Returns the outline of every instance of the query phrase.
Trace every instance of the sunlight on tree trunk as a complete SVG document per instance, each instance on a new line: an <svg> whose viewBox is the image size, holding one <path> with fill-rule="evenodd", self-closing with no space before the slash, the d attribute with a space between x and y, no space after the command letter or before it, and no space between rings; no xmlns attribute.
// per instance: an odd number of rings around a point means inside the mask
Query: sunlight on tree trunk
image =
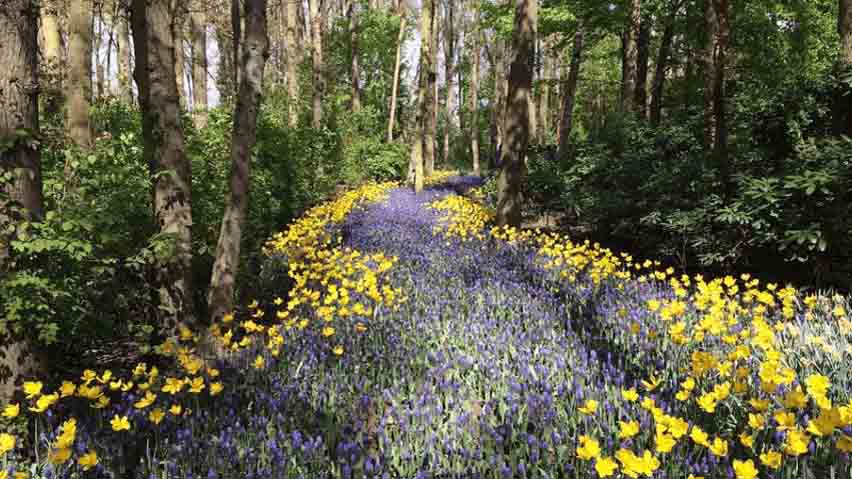
<svg viewBox="0 0 852 479"><path fill-rule="evenodd" d="M266 61L269 55L269 42L267 34L267 0L245 0L246 35L244 40L240 87L234 114L231 150L231 170L228 196L218 241L208 299L210 319L217 320L233 310L235 282L239 266L242 231L248 210L250 170L252 151L256 141L257 121L263 87L263 76Z"/></svg>
<svg viewBox="0 0 852 479"><path fill-rule="evenodd" d="M63 84L64 64L62 57L63 43L57 6L51 2L43 2L41 6L41 24L44 42L43 47L44 64L40 65L42 86L46 99L46 111L51 114L57 114L61 108L63 93L62 88Z"/></svg>
<svg viewBox="0 0 852 479"><path fill-rule="evenodd" d="M399 12L400 20L400 25L398 35L394 68L394 73L390 101L389 115L387 131L387 139L388 143L393 142L393 133L395 125L395 119L397 107L399 82L402 59L402 52L404 45L405 33L407 17L407 13L401 1L400 4Z"/></svg>
<svg viewBox="0 0 852 479"><path fill-rule="evenodd" d="M640 33L641 19L641 0L630 0L628 13L629 17L624 36L623 57L622 85L619 111L624 112L637 112L635 100L636 96L638 65L638 41Z"/></svg>
<svg viewBox="0 0 852 479"><path fill-rule="evenodd" d="M207 20L205 12L200 5L190 13L190 21L192 56L192 84L193 106L193 117L197 128L204 128L207 123L208 95L207 77L208 73L207 50Z"/></svg>
<svg viewBox="0 0 852 479"><path fill-rule="evenodd" d="M358 113L361 109L360 76L358 37L358 0L349 0L348 12L350 33L351 61L350 69L351 81L351 108L353 113Z"/></svg>
<svg viewBox="0 0 852 479"><path fill-rule="evenodd" d="M296 1L286 1L286 48L287 52L286 67L286 74L288 101L288 126L294 128L298 125L299 111L299 76L298 71L302 61L301 49L297 41L299 28L298 24L299 20L299 16L298 12L299 6Z"/></svg>
<svg viewBox="0 0 852 479"><path fill-rule="evenodd" d="M423 190L425 167L424 168L427 141L431 141L428 134L430 118L430 107L432 90L428 78L432 71L433 56L431 39L435 10L434 0L424 0L421 12L421 45L419 87L416 118L416 132L414 136L414 145L411 155L413 166L414 187L415 193L419 193Z"/></svg>
<svg viewBox="0 0 852 479"><path fill-rule="evenodd" d="M473 173L476 177L481 175L481 168L479 154L479 84L481 48L481 35L479 24L479 17L478 0L472 0L472 22L469 35L472 39L471 44L472 68L470 76L469 108L471 117L468 123L469 127L470 146L473 165Z"/></svg>
<svg viewBox="0 0 852 479"><path fill-rule="evenodd" d="M312 124L313 128L317 129L321 128L323 115L323 107L322 103L325 92L325 81L323 51L322 25L325 20L324 8L321 0L309 0L311 28L312 61L313 67L312 72L313 76L312 113Z"/></svg>
<svg viewBox="0 0 852 479"><path fill-rule="evenodd" d="M512 48L512 59L508 81L509 87L506 112L506 142L497 187L498 193L496 221L498 225L520 226L522 218L522 190L526 168L524 160L530 136L529 105L532 83L535 42L535 27L537 20L537 0L519 0L516 8Z"/></svg>
<svg viewBox="0 0 852 479"><path fill-rule="evenodd" d="M0 72L0 146L8 140L13 142L0 148L0 176L10 175L10 182L1 184L0 199L0 278L6 278L14 269L9 249L10 242L15 233L9 233L9 227L14 228L19 221L37 221L42 218L43 210L41 160L36 141L39 133L38 108L38 8L33 0L8 0L0 5L0 56L3 68ZM11 398L17 386L41 372L44 360L31 342L33 336L26 325L18 323L0 333L0 402L4 403ZM12 137L24 131L26 136L12 141Z"/></svg>
<svg viewBox="0 0 852 479"><path fill-rule="evenodd" d="M89 116L89 111L92 92L91 68L92 64L92 5L91 0L71 0L69 22L69 36L68 59L69 67L68 88L67 125L70 139L80 148L87 149L92 146L92 134ZM73 174L70 163L66 167L66 182L70 179Z"/></svg>
<svg viewBox="0 0 852 479"><path fill-rule="evenodd" d="M177 335L180 324L192 325L194 321L191 278L192 254L191 232L192 222L191 195L191 166L186 155L175 74L174 47L172 20L176 13L168 0L134 0L133 7L134 42L136 49L136 74L143 114L143 136L145 140L145 155L151 169L154 183L154 214L161 235L171 243L171 249L158 258L159 322L163 334L168 337Z"/></svg>

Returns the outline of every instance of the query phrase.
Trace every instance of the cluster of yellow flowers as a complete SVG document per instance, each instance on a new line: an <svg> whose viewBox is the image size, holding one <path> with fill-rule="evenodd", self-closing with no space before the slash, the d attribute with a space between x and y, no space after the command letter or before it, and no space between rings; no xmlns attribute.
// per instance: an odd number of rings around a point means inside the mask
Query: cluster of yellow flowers
<svg viewBox="0 0 852 479"><path fill-rule="evenodd" d="M333 317L371 317L378 306L396 308L404 299L401 290L383 282L380 276L391 268L397 259L380 254L365 255L351 249L331 246L335 239L328 225L341 222L359 205L383 199L395 183L367 184L344 194L337 200L315 207L266 244L266 253L279 252L288 255L290 276L295 282L286 305L280 297L272 302L279 308L276 315L281 324L263 325L264 310L256 300L248 306L250 317L235 326L234 314L227 314L209 330L226 352L236 352L250 347L258 336L265 338L265 347L276 357L283 343L282 329L304 328L308 325L307 312L300 305L310 308L324 321L323 335L331 336L336 332L330 322ZM100 372L85 370L79 380L65 380L55 392L46 392L41 381L28 381L23 384L23 392L29 404L24 406L29 413L44 414L60 401L85 401L95 410L105 409L122 392L136 391L139 398L133 405L135 409L148 411L146 420L156 427L168 416L175 419L193 414L186 400L206 392L209 396L216 396L224 390L219 370L208 366L196 350L202 338L182 324L176 337L156 347L158 353L174 359L175 369L173 375L161 375L159 369L140 362L123 377L108 370ZM61 424L57 438L49 445L48 460L55 465L65 464L72 459L77 430L77 419L71 418ZM129 416L115 415L109 422L114 432L130 431L135 427ZM96 452L90 449L75 460L82 470L86 471L99 464ZM15 421L23 410L20 403L15 402L5 405L0 414L5 422ZM16 438L7 432L0 435L0 457L4 457L16 447ZM259 354L252 363L256 369L263 369L266 360ZM365 323L355 321L354 328L358 333L366 330ZM337 355L344 354L341 345L332 350ZM26 473L16 473L15 479L27 478ZM349 293L363 296L363 300L354 300ZM3 470L0 479L6 478Z"/></svg>
<svg viewBox="0 0 852 479"><path fill-rule="evenodd" d="M814 448L818 451L852 452L852 437L842 431L852 425L852 403L849 390L832 388L830 366L852 358L852 325L841 297L801 296L794 288L765 284L749 275L706 280L701 276L676 276L673 268L663 269L659 261L635 261L629 254L618 254L591 242L575 243L558 234L509 227L491 228L491 237L509 244L527 244L535 247L542 265L570 283L589 278L595 287L605 281L623 291L631 284L655 283L668 292L663 297L648 299L644 306L646 338L667 355L665 378L679 387L675 396L675 409L683 412L684 417L666 414L649 395L643 398L635 389L622 390L622 402L638 404L654 418L654 433L647 438L649 447L640 454L621 448L611 456L604 455L598 441L588 434L580 437L576 453L581 460L595 460L595 470L600 477L610 477L619 470L628 477L650 476L661 466L658 456L669 453L684 437L718 457L728 457L730 441L738 441L753 457L731 461L737 479L756 479L761 466L771 471L782 468L786 457L794 460ZM489 219L474 201L450 196L437 204L451 213L444 235L479 238ZM624 440L639 434L638 420L621 421L617 437ZM644 328L637 322L623 321L626 336L639 334ZM648 393L654 391L664 379L655 376L642 383ZM579 408L579 414L594 415L598 404L591 400ZM783 445L776 449L770 439L775 431L785 432ZM627 317L626 308L617 311L619 321ZM718 430L714 438L699 425ZM804 327L790 320L805 317ZM846 404L835 404L840 397Z"/></svg>
<svg viewBox="0 0 852 479"><path fill-rule="evenodd" d="M448 179L459 176L460 172L457 170L434 170L431 175L425 178L424 185L428 186L445 183Z"/></svg>
<svg viewBox="0 0 852 479"><path fill-rule="evenodd" d="M310 252L330 245L334 239L327 226L341 222L356 208L364 204L384 200L387 196L388 191L398 186L397 182L386 182L382 183L370 183L345 193L335 200L321 204L310 209L302 216L291 224L285 231L276 234L265 244L264 251L268 255L274 252L283 253L289 258L295 258L310 254Z"/></svg>
<svg viewBox="0 0 852 479"><path fill-rule="evenodd" d="M190 397L198 395L205 391L211 396L217 396L225 387L216 378L221 374L217 369L205 367L205 363L191 346L182 344L198 341L188 329L182 328L180 341L168 341L157 348L161 353L174 357L179 367L177 376L162 376L157 367L150 367L144 363L138 363L133 371L122 377L109 370L99 372L86 369L78 380L64 380L55 392L45 391L41 381L28 381L23 384L23 392L29 404L25 409L36 414L43 414L60 401L81 401L96 410L104 409L122 392L135 391L141 398L132 405L138 410L148 410L147 420L156 426L164 419L167 410L174 419L192 414L192 410L182 404ZM77 420L70 417L61 424L56 439L49 444L48 459L53 465L62 465L71 460L77 432ZM98 464L98 455L93 449L79 455L76 462L85 472ZM112 430L118 432L131 430L133 425L128 416L115 415L110 422ZM19 403L13 402L5 406L0 414L7 421L12 421L20 415L23 406ZM0 457L15 448L15 437L7 433L0 436ZM27 477L20 472L15 478Z"/></svg>
<svg viewBox="0 0 852 479"><path fill-rule="evenodd" d="M322 336L331 338L338 332L333 322L337 318L350 320L354 330L359 333L366 331L368 319L374 317L378 308L396 309L405 299L401 289L392 287L382 276L398 261L381 253L365 254L351 248L342 248L336 245L341 239L334 236L328 226L342 221L357 207L386 198L388 191L398 185L393 182L368 184L347 193L335 200L313 208L283 232L275 235L266 245L267 254L280 253L288 258L288 276L294 281L286 299L275 298L276 316L286 331L293 328L304 329L308 327L312 316L320 320ZM228 341L231 329L219 328L213 332ZM337 355L344 354L343 346L337 345L331 350ZM271 351L277 357L279 344L272 344ZM251 326L245 330L252 329L262 333L263 327ZM263 312L258 308L252 317L262 317Z"/></svg>
<svg viewBox="0 0 852 479"><path fill-rule="evenodd" d="M476 239L485 240L485 226L494 220L494 212L477 202L458 195L449 195L430 204L429 208L445 212L441 224L434 227L434 233L441 233L446 238L456 237L463 240Z"/></svg>

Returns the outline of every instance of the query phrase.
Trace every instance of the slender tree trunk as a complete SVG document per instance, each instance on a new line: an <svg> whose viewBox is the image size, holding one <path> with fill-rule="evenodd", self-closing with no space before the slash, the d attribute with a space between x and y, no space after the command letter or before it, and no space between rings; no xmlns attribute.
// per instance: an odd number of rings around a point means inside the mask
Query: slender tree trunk
<svg viewBox="0 0 852 479"><path fill-rule="evenodd" d="M299 78L298 71L302 61L300 42L296 41L299 37L299 4L294 1L286 1L287 31L286 37L287 53L287 74L288 108L288 124L291 128L295 128L298 124L299 108Z"/></svg>
<svg viewBox="0 0 852 479"><path fill-rule="evenodd" d="M537 0L518 0L515 16L515 23L513 37L512 61L509 76L509 90L507 99L506 130L506 148L498 179L497 224L519 227L522 219L522 190L526 167L524 161L530 136L529 99L531 94L533 71L533 63L535 55L535 35L537 19Z"/></svg>
<svg viewBox="0 0 852 479"><path fill-rule="evenodd" d="M538 114L539 118L538 125L538 137L542 143L546 143L550 127L550 103L551 83L553 75L553 62L550 55L550 51L552 48L552 42L543 42L544 50L541 55L542 57L542 79L539 100Z"/></svg>
<svg viewBox="0 0 852 479"><path fill-rule="evenodd" d="M717 118L714 110L717 74L716 70L718 66L716 58L719 26L718 18L714 3L715 0L704 0L704 15L706 40L703 54L704 72L704 141L707 152L711 151L715 143L718 129L716 122Z"/></svg>
<svg viewBox="0 0 852 479"><path fill-rule="evenodd" d="M35 139L39 133L38 106L39 79L38 74L38 8L33 0L5 0L0 6L0 59L3 67L0 71L0 141L12 139L19 131L25 131ZM0 149L0 175L11 175L11 181L1 186L4 195L0 195L0 282L13 272L9 248L11 236L6 236L9 227L22 220L36 221L42 218L43 206L40 155L35 142L24 138L13 142ZM23 326L21 335L12 328L5 328L0 337L0 402L6 403L25 379L31 379L43 370L43 359L31 342L33 335ZM12 211L13 204L20 207Z"/></svg>
<svg viewBox="0 0 852 479"><path fill-rule="evenodd" d="M574 35L572 47L572 55L568 74L568 78L563 91L561 117L558 139L558 158L563 159L567 156L568 148L570 144L570 135L573 125L573 113L580 70L582 65L585 35L583 27L580 27Z"/></svg>
<svg viewBox="0 0 852 479"><path fill-rule="evenodd" d="M311 36L312 52L313 74L313 93L312 98L313 108L312 125L314 129L318 129L322 126L323 108L322 102L325 90L325 82L323 52L323 40L322 35L324 18L322 0L309 0L311 23Z"/></svg>
<svg viewBox="0 0 852 479"><path fill-rule="evenodd" d="M492 64L494 99L492 111L492 144L493 152L490 160L492 168L498 168L501 162L501 158L504 148L504 116L506 92L506 80L507 76L505 70L506 66L507 46L505 42L495 37L494 44L494 60Z"/></svg>
<svg viewBox="0 0 852 479"><path fill-rule="evenodd" d="M446 120L443 137L443 144L442 157L444 164L448 164L450 152L450 141L453 119L453 111L455 107L455 91L452 87L452 82L455 76L455 70L456 66L455 61L455 33L453 0L446 3L445 15L444 36L445 68L446 82L445 86L446 92L446 97L445 110Z"/></svg>
<svg viewBox="0 0 852 479"><path fill-rule="evenodd" d="M131 82L132 73L131 61L129 23L128 16L124 6L119 1L118 14L116 19L117 25L117 50L116 54L118 82L119 86L119 97L131 104L134 100Z"/></svg>
<svg viewBox="0 0 852 479"><path fill-rule="evenodd" d="M393 142L393 132L395 125L395 118L397 106L397 98L402 57L402 51L404 44L406 23L407 17L404 8L400 8L400 25L397 44L392 88L391 93L387 134L387 139L388 143Z"/></svg>
<svg viewBox="0 0 852 479"><path fill-rule="evenodd" d="M472 40L471 41L472 68L470 80L469 107L471 117L468 123L469 129L470 144L473 166L473 173L476 177L481 175L481 169L479 153L479 138L480 134L479 127L479 84L481 48L481 33L479 29L479 5L478 0L472 0L473 18L469 34Z"/></svg>
<svg viewBox="0 0 852 479"><path fill-rule="evenodd" d="M666 75L674 37L674 28L678 10L680 7L679 1L678 4L673 6L666 21L662 37L657 59L655 63L655 72L652 90L652 96L650 110L650 120L653 126L659 125L661 118L664 91L666 79Z"/></svg>
<svg viewBox="0 0 852 479"><path fill-rule="evenodd" d="M636 112L640 118L646 118L648 113L648 106L647 102L648 98L647 90L650 50L650 19L645 17L641 22L637 48L638 50L638 56L637 77L634 101Z"/></svg>
<svg viewBox="0 0 852 479"><path fill-rule="evenodd" d="M415 193L420 193L424 185L424 159L427 142L431 141L428 136L428 128L432 89L431 89L428 77L433 74L432 70L433 56L431 36L434 17L434 0L423 0L421 12L421 44L419 88L416 122L417 131L414 137L415 146L412 150L412 156L414 167L414 185Z"/></svg>
<svg viewBox="0 0 852 479"><path fill-rule="evenodd" d="M43 47L44 57L44 63L41 67L41 74L46 101L46 111L50 114L55 114L59 112L61 106L63 93L62 86L62 80L64 69L62 58L62 38L59 19L59 12L54 4L44 2L41 7L41 23L44 41Z"/></svg>
<svg viewBox="0 0 852 479"><path fill-rule="evenodd" d="M852 0L839 0L838 30L840 37L840 50L837 65L837 69L840 74L852 74ZM834 116L836 133L852 137L852 91L847 84L840 83L837 87Z"/></svg>
<svg viewBox="0 0 852 479"><path fill-rule="evenodd" d="M637 106L635 102L636 94L638 70L638 39L640 34L641 16L641 0L630 0L629 15L627 27L624 36L624 44L623 51L624 59L622 77L622 85L620 101L620 112L637 112Z"/></svg>
<svg viewBox="0 0 852 479"><path fill-rule="evenodd" d="M707 36L704 54L705 82L704 89L705 111L705 143L719 169L722 183L726 195L730 194L730 174L727 155L727 129L725 109L725 74L726 58L729 32L727 0L706 0L705 9L705 21Z"/></svg>
<svg viewBox="0 0 852 479"><path fill-rule="evenodd" d="M159 322L164 335L170 337L178 334L179 324L194 323L191 278L192 255L191 244L192 213L191 208L191 165L186 157L175 73L174 34L172 21L176 14L169 0L133 0L134 43L136 50L136 74L143 116L143 137L145 141L145 156L154 172L154 215L162 235L173 242L173 254L158 261Z"/></svg>
<svg viewBox="0 0 852 479"><path fill-rule="evenodd" d="M234 96L239 89L241 52L241 44L243 39L242 26L242 18L240 8L240 0L231 0L231 14L232 46L231 57L233 90Z"/></svg>
<svg viewBox="0 0 852 479"><path fill-rule="evenodd" d="M426 69L422 71L426 74L427 86L426 106L428 110L426 121L426 130L423 148L424 162L424 169L423 173L425 178L431 176L434 170L436 151L438 100L437 66L438 44L438 4L435 0L431 0L430 36L425 38L430 44L429 62L425 63Z"/></svg>
<svg viewBox="0 0 852 479"><path fill-rule="evenodd" d="M349 0L349 11L351 58L351 108L354 113L361 111L360 77L358 27L358 0Z"/></svg>
<svg viewBox="0 0 852 479"><path fill-rule="evenodd" d="M245 0L246 33L243 50L240 87L234 114L231 153L230 189L219 236L208 301L211 320L216 320L233 310L235 280L239 265L242 231L248 208L251 152L256 142L256 125L262 91L262 83L265 64L269 54L269 41L267 35L267 0Z"/></svg>
<svg viewBox="0 0 852 479"><path fill-rule="evenodd" d="M207 21L205 11L201 8L196 8L190 15L190 22L192 53L192 81L193 103L193 114L195 122L197 128L204 128L207 123L208 98L207 83L208 66L207 57Z"/></svg>
<svg viewBox="0 0 852 479"><path fill-rule="evenodd" d="M91 70L92 56L92 5L91 0L71 0L71 5L69 21L69 46L68 59L69 63L68 90L67 125L70 138L78 147L86 149L90 148L92 143L92 133L90 125L89 112L92 90ZM70 165L66 165L66 180L70 180L73 174Z"/></svg>
<svg viewBox="0 0 852 479"><path fill-rule="evenodd" d="M91 50L93 54L94 80L94 91L96 99L101 99L105 94L105 72L104 63L101 59L101 54L106 21L103 12L103 2L93 3L97 10L97 14L93 14L90 18L92 19L92 31L93 33Z"/></svg>
<svg viewBox="0 0 852 479"><path fill-rule="evenodd" d="M187 106L186 69L186 60L184 40L184 29L185 21L184 8L180 5L177 9L177 15L175 19L174 34L174 51L175 75L177 90L179 97L179 103L183 109Z"/></svg>

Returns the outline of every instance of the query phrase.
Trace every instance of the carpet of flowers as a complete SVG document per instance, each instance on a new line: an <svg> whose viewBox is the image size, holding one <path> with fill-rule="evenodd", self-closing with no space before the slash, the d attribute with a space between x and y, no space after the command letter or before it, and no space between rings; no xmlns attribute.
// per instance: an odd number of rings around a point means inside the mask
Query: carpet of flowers
<svg viewBox="0 0 852 479"><path fill-rule="evenodd" d="M51 389L35 381L24 385L25 400L3 408L0 477L40 477L265 478L270 477L411 478L540 478L646 477L669 478L849 478L852 447L852 324L846 297L804 294L747 276L712 279L679 275L661 265L547 232L492 227L493 211L479 199L477 179L441 174L420 196L391 183L368 185L314 209L269 241L267 273L281 284L282 296L255 302L211 327L218 359L207 359L204 336L185 329L179 340L161 345L162 367L142 364L124 374L90 370Z"/></svg>

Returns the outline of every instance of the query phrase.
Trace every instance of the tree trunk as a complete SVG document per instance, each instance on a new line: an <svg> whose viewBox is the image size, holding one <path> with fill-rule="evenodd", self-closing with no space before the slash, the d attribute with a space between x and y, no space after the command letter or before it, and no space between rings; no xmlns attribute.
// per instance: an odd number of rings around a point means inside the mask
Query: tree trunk
<svg viewBox="0 0 852 479"><path fill-rule="evenodd" d="M550 103L551 83L553 75L553 62L549 54L552 47L552 42L544 42L544 50L542 53L542 74L541 91L539 97L539 101L538 114L539 118L538 125L539 130L538 137L542 143L546 143L550 127Z"/></svg>
<svg viewBox="0 0 852 479"><path fill-rule="evenodd" d="M71 0L69 23L69 46L68 59L69 65L68 88L67 125L70 139L80 148L87 149L92 146L92 133L90 125L89 112L92 90L91 72L92 56L92 5L91 0ZM73 174L70 165L66 165L66 180L70 180Z"/></svg>
<svg viewBox="0 0 852 479"><path fill-rule="evenodd" d="M0 6L0 59L4 68L0 72L0 142L13 141L0 149L0 175L11 174L11 181L2 186L7 200L0 196L0 278L6 278L11 271L9 244L11 237L4 237L7 227L22 220L36 221L42 218L43 206L40 155L35 139L39 133L38 108L38 8L33 0L5 0ZM41 371L43 364L42 359L30 341L33 336L19 323L0 336L0 402L6 403L25 379L31 379ZM26 132L26 137L12 140L20 131Z"/></svg>
<svg viewBox="0 0 852 479"><path fill-rule="evenodd" d="M509 89L507 98L506 121L506 147L498 179L497 224L519 227L522 219L522 212L521 208L523 183L526 169L524 160L527 150L530 135L529 104L532 84L536 26L537 20L537 0L518 0L515 16L513 39L512 61L509 76Z"/></svg>
<svg viewBox="0 0 852 479"><path fill-rule="evenodd" d="M184 32L185 16L183 11L183 7L178 6L175 21L175 25L173 29L174 33L174 51L175 75L177 90L179 97L179 103L183 109L187 106L186 69L186 60L184 40Z"/></svg>
<svg viewBox="0 0 852 479"><path fill-rule="evenodd" d="M117 25L117 49L116 53L117 67L117 71L120 97L132 104L134 99L131 82L132 71L131 62L129 23L127 13L124 6L119 1L118 15L116 19Z"/></svg>
<svg viewBox="0 0 852 479"><path fill-rule="evenodd" d="M397 98L402 57L402 50L404 45L406 21L407 19L406 13L402 7L399 12L400 18L400 26L398 36L394 69L394 74L390 101L389 116L387 132L387 139L388 143L393 142L393 132L395 125L395 118L397 106Z"/></svg>
<svg viewBox="0 0 852 479"><path fill-rule="evenodd" d="M839 75L852 75L852 0L840 0L838 23L838 30L840 37L840 49L837 68ZM842 83L837 86L834 112L835 126L835 132L840 135L846 135L852 138L852 92L847 84Z"/></svg>
<svg viewBox="0 0 852 479"><path fill-rule="evenodd" d="M479 100L478 96L479 82L481 32L480 32L478 24L479 19L478 0L472 0L473 17L470 33L472 37L472 46L471 50L472 60L472 68L470 81L469 106L471 117L468 123L471 146L471 151L473 166L473 173L476 177L481 175L481 170L479 154Z"/></svg>
<svg viewBox="0 0 852 479"><path fill-rule="evenodd" d="M641 14L641 0L630 0L629 14L627 26L624 36L623 57L622 86L620 100L620 112L636 112L637 110L635 101L637 84L638 68L638 39L640 34Z"/></svg>
<svg viewBox="0 0 852 479"><path fill-rule="evenodd" d="M55 114L59 112L61 106L63 93L62 86L62 80L64 69L62 58L62 38L59 19L59 13L56 6L50 3L43 3L41 7L41 23L44 41L43 48L44 63L41 67L41 74L43 85L43 91L46 97L46 111L50 114Z"/></svg>
<svg viewBox="0 0 852 479"><path fill-rule="evenodd" d="M231 0L231 32L232 30L231 56L233 91L235 96L239 88L241 54L242 32L242 20L240 8L240 0Z"/></svg>
<svg viewBox="0 0 852 479"><path fill-rule="evenodd" d="M289 127L294 128L298 125L299 105L299 78L298 71L302 61L300 42L298 42L299 32L299 6L296 2L290 1L286 2L287 30L286 37L287 59L286 69L288 100L288 123Z"/></svg>
<svg viewBox="0 0 852 479"><path fill-rule="evenodd" d="M191 165L186 157L175 73L173 25L172 21L176 13L168 0L133 0L134 43L136 50L136 71L143 116L143 137L145 141L145 156L154 172L154 214L162 236L172 241L173 251L169 256L158 260L159 315L160 329L167 338L176 335L180 324L194 323L191 278L192 255L191 244L192 213L191 208Z"/></svg>
<svg viewBox="0 0 852 479"><path fill-rule="evenodd" d="M730 175L727 156L727 128L725 110L725 75L726 57L729 34L728 13L728 0L706 0L705 9L705 21L707 36L704 54L705 82L704 89L705 111L705 145L711 153L715 163L719 169L724 191L726 195L730 193Z"/></svg>
<svg viewBox="0 0 852 479"><path fill-rule="evenodd" d="M246 34L243 49L240 88L234 114L231 153L230 191L224 214L217 246L208 299L211 320L217 320L233 310L235 279L239 265L242 231L248 208L251 153L256 141L256 126L262 91L262 83L265 64L269 54L269 41L267 35L267 0L245 0Z"/></svg>
<svg viewBox="0 0 852 479"><path fill-rule="evenodd" d="M454 12L453 8L454 2L451 0L446 3L444 33L445 71L446 79L445 84L446 96L445 111L446 119L443 137L443 144L442 157L444 164L448 164L450 152L450 143L451 131L453 124L453 111L455 107L455 91L452 87L452 82L455 76L455 25Z"/></svg>
<svg viewBox="0 0 852 479"><path fill-rule="evenodd" d="M322 103L325 90L325 78L324 71L322 27L324 20L322 0L309 0L311 28L312 60L313 66L312 70L313 76L312 113L312 127L318 129L322 126L323 107Z"/></svg>
<svg viewBox="0 0 852 479"><path fill-rule="evenodd" d="M634 101L636 112L640 118L646 118L648 113L647 98L648 100L647 87L650 51L650 19L646 18L641 21L640 32L639 31L637 50L638 48L638 56L637 77Z"/></svg>
<svg viewBox="0 0 852 479"><path fill-rule="evenodd" d="M427 82L426 89L427 94L425 98L427 111L426 124L426 129L423 146L424 165L423 176L427 178L432 175L434 169L436 150L438 99L437 67L438 39L437 4L435 0L431 0L430 37L424 37L424 41L428 41L430 45L429 54L429 60L423 65L427 67L423 71Z"/></svg>
<svg viewBox="0 0 852 479"><path fill-rule="evenodd" d="M421 15L421 47L418 102L417 106L416 121L417 132L414 136L415 145L412 151L412 161L414 168L414 187L415 193L420 193L424 185L424 159L427 141L429 141L428 134L428 124L430 120L429 116L432 91L428 78L432 71L433 56L432 47L432 28L434 17L434 0L423 0Z"/></svg>
<svg viewBox="0 0 852 479"><path fill-rule="evenodd" d="M97 9L97 14L92 13L90 17L92 21L92 32L93 32L91 49L93 56L93 64L95 81L93 89L96 99L102 99L105 93L105 72L104 63L101 59L101 53L105 28L105 19L103 13L103 3L100 1L94 4Z"/></svg>
<svg viewBox="0 0 852 479"><path fill-rule="evenodd" d="M192 81L193 103L193 115L197 129L204 128L207 123L208 98L207 85L208 64L206 51L207 47L207 21L205 11L201 8L196 8L190 15L191 44L192 48Z"/></svg>
<svg viewBox="0 0 852 479"><path fill-rule="evenodd" d="M353 113L358 113L361 109L360 86L360 72L359 57L358 34L358 0L349 0L349 11L351 58L351 108Z"/></svg>
<svg viewBox="0 0 852 479"><path fill-rule="evenodd" d="M672 8L666 21L656 62L650 110L650 120L653 126L659 125L661 118L664 91L666 79L666 74L674 37L674 27L677 16L677 12L680 7L680 2L677 2Z"/></svg>
<svg viewBox="0 0 852 479"><path fill-rule="evenodd" d="M573 125L573 112L580 71L582 65L585 35L584 30L581 26L574 35L572 47L572 55L569 69L567 82L564 88L562 104L561 118L558 135L558 157L563 160L567 154L570 141L570 135Z"/></svg>

